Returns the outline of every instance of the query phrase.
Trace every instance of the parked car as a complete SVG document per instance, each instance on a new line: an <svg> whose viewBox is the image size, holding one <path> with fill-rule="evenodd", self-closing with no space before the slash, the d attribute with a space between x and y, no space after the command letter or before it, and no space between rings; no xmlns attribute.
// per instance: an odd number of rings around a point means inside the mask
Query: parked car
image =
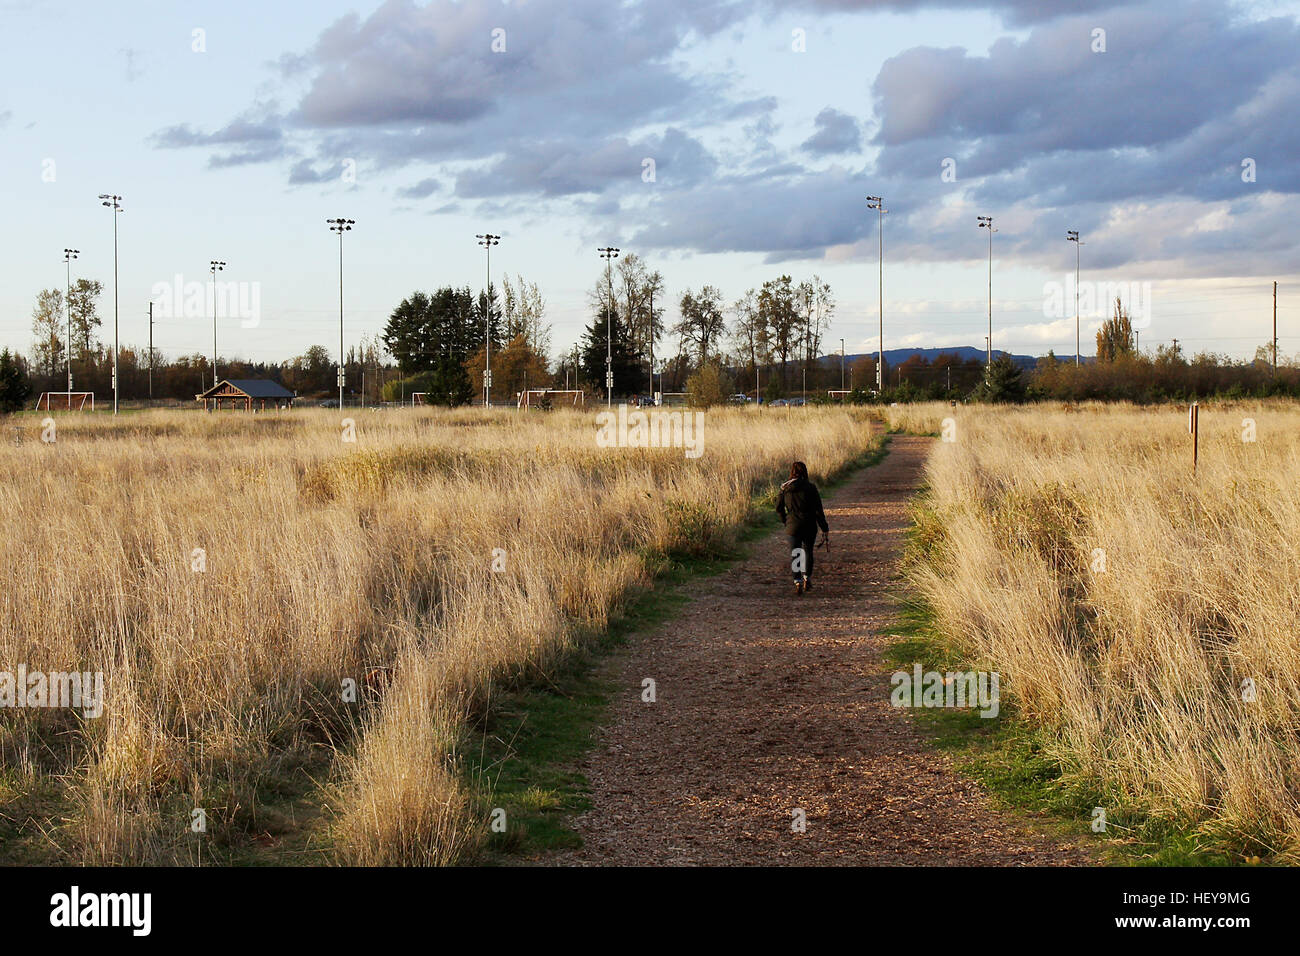
<svg viewBox="0 0 1300 956"><path fill-rule="evenodd" d="M752 400L745 394L740 393L730 395L730 402L733 404L744 404Z"/></svg>
<svg viewBox="0 0 1300 956"><path fill-rule="evenodd" d="M324 408L339 408L339 403L337 399L327 399L329 400L324 400L319 403L319 407Z"/></svg>
<svg viewBox="0 0 1300 956"><path fill-rule="evenodd" d="M769 407L788 407L791 403L785 399L777 399L767 403Z"/></svg>

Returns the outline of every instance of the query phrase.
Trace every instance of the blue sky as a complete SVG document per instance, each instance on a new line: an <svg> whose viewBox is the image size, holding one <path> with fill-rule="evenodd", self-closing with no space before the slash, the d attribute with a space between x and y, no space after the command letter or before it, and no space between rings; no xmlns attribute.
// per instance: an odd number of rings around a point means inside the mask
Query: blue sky
<svg viewBox="0 0 1300 956"><path fill-rule="evenodd" d="M501 233L492 266L541 284L557 350L572 344L587 320L584 291L602 274L596 247L612 243L663 271L671 298L710 282L730 301L779 273L827 279L839 301L829 338L855 352L877 347L877 232L865 195L886 196L886 346L984 345L988 243L974 216L994 215L994 345L1021 353L1073 352L1073 301L1062 318L1044 316L1045 285L1074 272L1066 229L1083 231L1083 281L1151 284L1151 311L1142 346L1178 339L1189 347L1248 356L1270 336L1272 279L1280 280L1280 350L1300 353L1296 217L1300 187L1300 26L1291 3L926 2L672 0L622 5L586 0L348 3L0 3L0 172L10 186L1 241L0 342L27 351L36 292L63 284L62 248L82 250L75 273L105 281L101 310L112 332L112 220L95 195L121 193L121 340L144 344L147 305L156 283L204 280L210 258L228 261L227 280L259 283L263 318L254 329L223 320L221 354L276 361L337 340L337 241L323 221L338 214L358 221L345 243L348 342L380 331L390 310L414 288L483 283L484 261L474 233ZM211 349L211 324L201 319L168 316L155 325L155 345L170 355ZM656 160L654 183L642 180L644 158ZM1242 160L1255 160L1255 181L1242 181ZM495 28L504 29L505 52L491 50ZM942 178L944 159L954 160L955 182Z"/></svg>

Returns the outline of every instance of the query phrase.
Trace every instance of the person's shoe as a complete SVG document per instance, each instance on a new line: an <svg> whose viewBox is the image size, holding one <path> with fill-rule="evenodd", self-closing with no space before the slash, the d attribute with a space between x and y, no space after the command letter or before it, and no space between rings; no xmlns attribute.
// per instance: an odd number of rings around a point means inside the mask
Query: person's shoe
<svg viewBox="0 0 1300 956"><path fill-rule="evenodd" d="M801 580L795 582L795 591L796 595L803 595L805 588L805 583Z"/></svg>
<svg viewBox="0 0 1300 956"><path fill-rule="evenodd" d="M804 581L804 592L811 592L811 579Z"/></svg>

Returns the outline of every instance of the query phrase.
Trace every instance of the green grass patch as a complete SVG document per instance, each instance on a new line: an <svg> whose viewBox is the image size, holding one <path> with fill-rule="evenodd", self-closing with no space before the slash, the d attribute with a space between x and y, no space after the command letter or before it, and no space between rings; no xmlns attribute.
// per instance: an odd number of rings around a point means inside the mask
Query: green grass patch
<svg viewBox="0 0 1300 956"><path fill-rule="evenodd" d="M1259 857L1261 849L1239 841L1232 845L1206 836L1186 821L1160 819L1103 791L1097 782L1075 773L1055 756L1048 730L1021 718L1004 695L997 717L982 718L976 709L913 708L912 717L937 749L950 753L958 769L983 784L998 804L1017 811L1051 834L1092 845L1103 864L1129 866L1213 866L1241 864ZM898 616L892 631L899 637L885 650L885 662L894 669L909 670L919 661L925 671L961 671L977 669L939 629L931 608L917 595L897 594ZM1095 807L1106 808L1106 833L1092 833L1091 826Z"/></svg>

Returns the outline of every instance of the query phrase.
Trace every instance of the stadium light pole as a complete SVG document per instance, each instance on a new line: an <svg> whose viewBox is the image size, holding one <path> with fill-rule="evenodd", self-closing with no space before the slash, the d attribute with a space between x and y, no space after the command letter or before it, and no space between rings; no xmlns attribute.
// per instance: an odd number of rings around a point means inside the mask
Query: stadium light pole
<svg viewBox="0 0 1300 956"><path fill-rule="evenodd" d="M217 318L215 276L218 271L223 271L227 263L223 261L210 260L210 273L212 277L213 301L213 387L215 388L218 382L217 369Z"/></svg>
<svg viewBox="0 0 1300 956"><path fill-rule="evenodd" d="M490 408L490 394L492 382L490 363L490 331L491 309L490 282L490 260L491 246L499 244L500 236L489 233L475 235L479 245L485 247L487 258L487 286L485 290L485 359L484 382L484 408Z"/></svg>
<svg viewBox="0 0 1300 956"><path fill-rule="evenodd" d="M339 407L341 412L344 406L345 369L344 364L344 306L343 283L343 236L346 231L350 231L356 221L339 217L335 219L326 220L330 230L337 233L339 237L339 333L340 337L339 360L337 375L337 380L339 392Z"/></svg>
<svg viewBox="0 0 1300 956"><path fill-rule="evenodd" d="M1067 230L1067 240L1076 243L1076 281L1075 288L1076 310L1076 368L1081 364L1080 353L1081 342L1080 333L1079 300L1080 254L1080 247L1083 243L1077 230Z"/></svg>
<svg viewBox="0 0 1300 956"><path fill-rule="evenodd" d="M612 290L612 259L618 257L620 250L614 247L604 247L597 250L599 255L606 260L607 267L608 304L606 313L607 329L607 356L606 373L607 407L612 407L613 374L612 369L612 340L613 312L614 308Z"/></svg>
<svg viewBox="0 0 1300 956"><path fill-rule="evenodd" d="M879 345L877 369L877 392L883 392L883 216L888 210L883 207L884 200L877 196L868 196L867 201L868 208L878 210L879 262L879 277L878 281L879 299Z"/></svg>
<svg viewBox="0 0 1300 956"><path fill-rule="evenodd" d="M992 254L992 234L997 231L993 225L993 218L989 216L977 216L978 228L987 228L989 232L988 284L988 314L987 365L991 369L991 349L992 341L991 296Z"/></svg>
<svg viewBox="0 0 1300 956"><path fill-rule="evenodd" d="M71 329L70 306L70 263L79 257L79 250L65 248L66 280L65 305L67 328L67 383L69 408L71 408L71 394L73 390L73 377L71 365Z"/></svg>
<svg viewBox="0 0 1300 956"><path fill-rule="evenodd" d="M120 195L110 194L100 194L101 205L112 210L114 227L114 344L112 368L112 381L114 408L114 415L118 414L119 395L118 378L119 331L118 258L118 216L122 210Z"/></svg>

